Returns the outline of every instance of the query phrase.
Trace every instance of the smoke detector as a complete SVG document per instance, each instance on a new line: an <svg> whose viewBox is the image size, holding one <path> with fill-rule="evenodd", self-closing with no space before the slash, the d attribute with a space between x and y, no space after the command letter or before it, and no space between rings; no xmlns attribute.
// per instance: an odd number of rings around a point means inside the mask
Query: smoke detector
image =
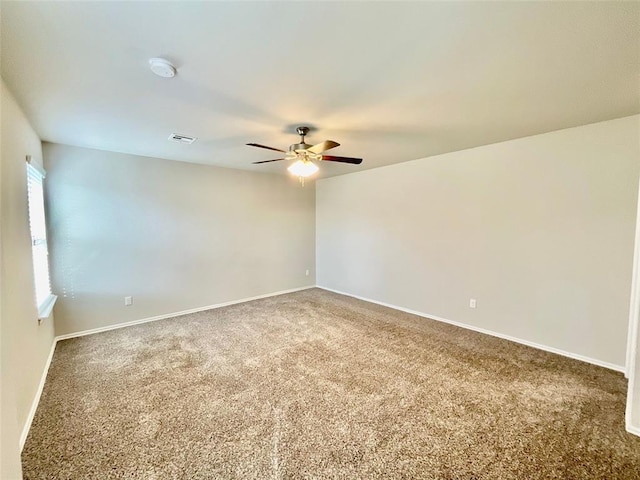
<svg viewBox="0 0 640 480"><path fill-rule="evenodd" d="M151 58L149 61L150 68L152 72L159 76L167 78L171 78L175 76L177 71L175 67L171 63L165 59L161 58Z"/></svg>

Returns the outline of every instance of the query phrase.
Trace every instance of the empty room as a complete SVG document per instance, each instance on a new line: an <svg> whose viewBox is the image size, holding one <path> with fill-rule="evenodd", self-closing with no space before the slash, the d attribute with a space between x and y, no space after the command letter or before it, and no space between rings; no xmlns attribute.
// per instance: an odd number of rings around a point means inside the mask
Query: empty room
<svg viewBox="0 0 640 480"><path fill-rule="evenodd" d="M9 479L640 479L640 227L638 220L640 165L640 2L382 2L0 1L1 144L0 479Z"/></svg>

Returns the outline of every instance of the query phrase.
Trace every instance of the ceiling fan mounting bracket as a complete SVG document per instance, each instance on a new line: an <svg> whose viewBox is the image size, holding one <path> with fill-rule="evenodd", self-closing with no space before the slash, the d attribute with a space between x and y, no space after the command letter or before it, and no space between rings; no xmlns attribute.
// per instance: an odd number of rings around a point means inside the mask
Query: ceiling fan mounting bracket
<svg viewBox="0 0 640 480"><path fill-rule="evenodd" d="M296 128L296 132L302 137L306 136L310 130L310 128L306 126L300 126ZM303 140L304 143L304 137L302 140Z"/></svg>

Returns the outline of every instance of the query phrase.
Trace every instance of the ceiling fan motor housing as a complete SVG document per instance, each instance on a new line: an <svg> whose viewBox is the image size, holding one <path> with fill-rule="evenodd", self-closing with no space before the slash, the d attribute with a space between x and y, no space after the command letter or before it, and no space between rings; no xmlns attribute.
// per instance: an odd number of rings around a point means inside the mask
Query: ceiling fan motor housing
<svg viewBox="0 0 640 480"><path fill-rule="evenodd" d="M301 142L303 143L293 144L289 146L289 151L298 153L306 150L312 146L312 145Z"/></svg>
<svg viewBox="0 0 640 480"><path fill-rule="evenodd" d="M303 126L296 127L296 131L301 138L301 142L297 144L293 144L289 146L289 152L294 152L298 153L306 150L312 146L312 145L306 143L304 137L309 133L309 127Z"/></svg>

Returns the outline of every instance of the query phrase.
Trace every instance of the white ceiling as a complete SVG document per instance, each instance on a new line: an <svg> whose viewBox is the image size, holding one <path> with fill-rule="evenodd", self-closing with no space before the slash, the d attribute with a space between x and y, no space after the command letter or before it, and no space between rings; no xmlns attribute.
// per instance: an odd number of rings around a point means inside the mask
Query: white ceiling
<svg viewBox="0 0 640 480"><path fill-rule="evenodd" d="M362 166L322 163L321 175L332 176L505 140L640 113L640 2L494 2L490 3L466 2L227 2L1 2L2 77L21 104L42 139L59 143L266 172L286 172L282 161L253 167L250 162L278 157L278 153L243 146L251 141L283 148L297 141L295 126L302 124L315 127L306 140L312 144L328 138L343 144L330 154L365 158ZM148 68L149 57L164 56L179 68L174 79L157 78ZM166 139L173 132L197 136L193 145L173 144Z"/></svg>

